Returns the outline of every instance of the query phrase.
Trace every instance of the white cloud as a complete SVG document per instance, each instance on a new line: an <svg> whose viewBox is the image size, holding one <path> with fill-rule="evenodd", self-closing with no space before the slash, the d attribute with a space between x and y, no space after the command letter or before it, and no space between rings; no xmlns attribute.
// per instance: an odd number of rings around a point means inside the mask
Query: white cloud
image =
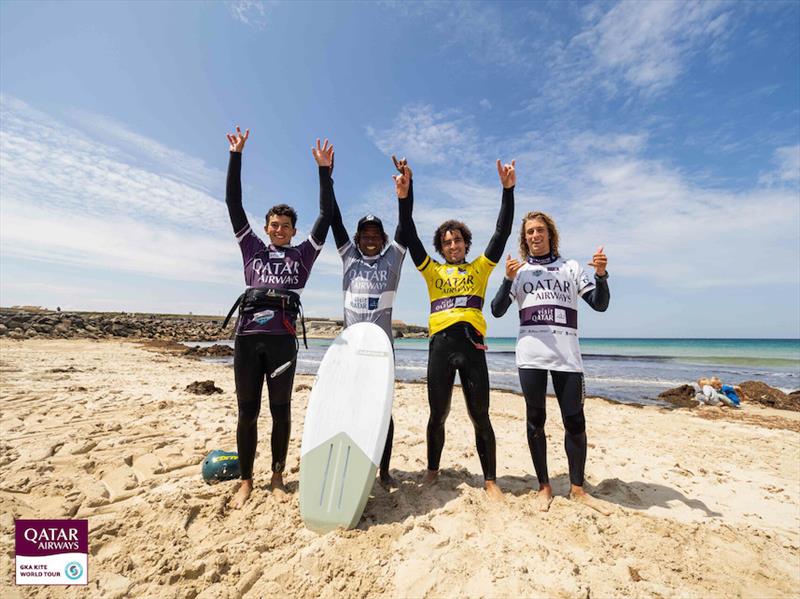
<svg viewBox="0 0 800 599"><path fill-rule="evenodd" d="M261 0L231 0L228 4L232 16L237 20L247 25L257 29L264 29L268 24L266 3Z"/></svg>
<svg viewBox="0 0 800 599"><path fill-rule="evenodd" d="M776 167L773 171L762 175L760 179L762 183L769 185L793 183L800 183L800 144L796 145L784 146L776 149L774 153L774 157L773 161Z"/></svg>
<svg viewBox="0 0 800 599"><path fill-rule="evenodd" d="M401 14L412 17L432 26L436 35L437 46L443 50L456 46L461 53L477 63L528 68L532 49L538 46L539 40L537 36L509 35L512 18L508 12L491 3L423 1L407 2L384 1L380 3L390 10L393 15Z"/></svg>
<svg viewBox="0 0 800 599"><path fill-rule="evenodd" d="M105 116L76 111L71 114L83 131L98 139L102 139L105 144L114 144L114 150L125 153L119 157L126 162L135 162L159 170L160 174L181 181L191 181L192 185L208 192L219 187L219 183L224 180L225 172L208 167L203 160L166 146L152 139L131 131L121 123Z"/></svg>
<svg viewBox="0 0 800 599"><path fill-rule="evenodd" d="M486 98L480 99L479 106L482 108L486 110L491 110L492 106L491 102Z"/></svg>
<svg viewBox="0 0 800 599"><path fill-rule="evenodd" d="M565 229L564 246L588 259L595 246L605 243L609 259L609 270L671 289L701 289L744 284L787 283L797 279L795 242L800 214L796 190L756 190L735 192L722 189L704 188L688 180L679 172L657 161L631 157L622 157L586 162L576 173L577 183L570 192L573 196L568 209L556 215L560 226Z"/></svg>
<svg viewBox="0 0 800 599"><path fill-rule="evenodd" d="M477 159L475 148L476 134L471 117L461 115L458 111L436 111L432 106L423 104L411 104L403 107L390 128L378 130L372 127L367 127L367 134L384 154L413 157L414 164L472 163Z"/></svg>
<svg viewBox="0 0 800 599"><path fill-rule="evenodd" d="M797 187L799 152L795 145L776 150L777 171L769 176L784 183L780 190L767 186L735 191L711 186L705 181L695 181L665 160L647 157L649 134L645 131L626 132L574 131L563 129L536 135L528 132L496 143L517 158L516 219L506 252L515 252L520 216L533 209L552 213L561 228L564 248L583 262L597 246L604 243L615 273L668 289L705 289L742 284L742 272L747 272L747 284L782 283L797 279L797 226L800 216ZM464 141L459 135L421 135L437 141L417 148L427 160L420 160L411 142L404 148L412 165L421 164L415 171L415 220L421 240L430 253L432 231L444 220L457 217L473 229L475 251L482 249L493 232L500 200L500 188L494 172L469 170L460 173L455 158ZM473 163L489 162L490 147L480 143L481 155L472 156ZM424 106L422 122L439 122L429 115L449 113ZM386 134L387 141L400 133L396 130ZM468 135L477 139L480 134L472 129Z"/></svg>
<svg viewBox="0 0 800 599"><path fill-rule="evenodd" d="M197 180L210 182L211 172L202 162L165 147L152 140L127 132L122 126L113 126L114 133L101 138L68 126L5 95L0 100L3 134L0 138L0 216L3 260L16 257L118 272L133 272L171 279L204 282L234 281L239 259L224 203L195 184ZM145 151L153 150L148 167L125 161L132 146ZM111 144L121 138L124 150ZM218 175L217 187L222 187L224 177Z"/></svg>
<svg viewBox="0 0 800 599"><path fill-rule="evenodd" d="M724 42L731 28L729 6L718 2L622 1L603 13L596 4L587 13L588 27L572 39L569 47L576 52L588 51L592 59L593 78L605 78L612 76L646 94L655 94L672 85L685 70L688 59L702 50L708 51L713 59L718 59L724 50Z"/></svg>

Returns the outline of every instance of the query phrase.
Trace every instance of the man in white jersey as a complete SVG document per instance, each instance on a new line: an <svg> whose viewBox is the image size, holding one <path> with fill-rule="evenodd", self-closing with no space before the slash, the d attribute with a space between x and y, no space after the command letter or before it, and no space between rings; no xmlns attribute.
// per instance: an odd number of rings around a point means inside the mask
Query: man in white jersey
<svg viewBox="0 0 800 599"><path fill-rule="evenodd" d="M578 338L578 297L583 298L595 311L606 311L609 301L607 258L600 246L589 265L596 269L592 281L577 261L562 259L558 250L559 237L554 221L542 212L530 212L523 218L520 239L520 252L525 261L520 262L508 256L506 264L506 276L492 303L492 314L497 317L502 316L514 300L518 303L520 327L516 348L516 359L521 385L526 402L527 438L539 484L536 502L540 511L547 511L553 498L547 470L545 424L546 417L545 404L548 370L551 374L565 429L565 447L567 454L571 487L570 497L604 514L610 513L604 503L589 496L583 489L587 442L585 432L583 367Z"/></svg>

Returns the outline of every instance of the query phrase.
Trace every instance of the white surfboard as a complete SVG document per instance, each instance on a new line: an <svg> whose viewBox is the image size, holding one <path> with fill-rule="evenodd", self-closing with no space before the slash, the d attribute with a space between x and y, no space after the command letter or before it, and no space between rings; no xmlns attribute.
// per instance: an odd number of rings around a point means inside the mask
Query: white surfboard
<svg viewBox="0 0 800 599"><path fill-rule="evenodd" d="M311 392L303 430L300 469L300 513L307 527L318 532L326 532L340 527L351 528L357 525L367 501L383 451L390 421L394 382L394 359L391 342L380 327L372 323L356 323L343 331L332 343L319 366L317 377Z"/></svg>

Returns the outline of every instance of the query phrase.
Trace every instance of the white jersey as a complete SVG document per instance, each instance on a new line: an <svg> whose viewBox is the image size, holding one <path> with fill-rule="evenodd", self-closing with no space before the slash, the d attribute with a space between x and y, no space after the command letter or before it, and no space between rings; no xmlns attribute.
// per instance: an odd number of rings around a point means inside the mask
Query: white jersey
<svg viewBox="0 0 800 599"><path fill-rule="evenodd" d="M596 287L577 261L557 258L551 262L540 264L529 259L518 272L511 286L510 295L512 300L516 300L519 308L520 327L516 348L516 363L518 368L541 369L561 371L582 372L583 368L579 344L577 303L579 297Z"/></svg>

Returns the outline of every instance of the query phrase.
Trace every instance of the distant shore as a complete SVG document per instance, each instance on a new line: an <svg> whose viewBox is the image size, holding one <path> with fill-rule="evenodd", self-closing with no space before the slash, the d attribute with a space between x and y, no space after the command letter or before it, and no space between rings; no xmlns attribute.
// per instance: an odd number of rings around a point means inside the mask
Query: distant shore
<svg viewBox="0 0 800 599"><path fill-rule="evenodd" d="M234 335L235 317L224 330L220 328L224 320L223 316L119 312L61 311L28 306L0 307L0 335L13 339L52 338L86 338L90 339L125 338L134 340L145 339L184 341L215 341L232 339ZM309 338L333 339L340 333L343 323L341 319L323 318L306 316L306 333ZM394 338L422 338L427 336L427 328L393 320L392 326ZM298 323L299 334L303 331Z"/></svg>

